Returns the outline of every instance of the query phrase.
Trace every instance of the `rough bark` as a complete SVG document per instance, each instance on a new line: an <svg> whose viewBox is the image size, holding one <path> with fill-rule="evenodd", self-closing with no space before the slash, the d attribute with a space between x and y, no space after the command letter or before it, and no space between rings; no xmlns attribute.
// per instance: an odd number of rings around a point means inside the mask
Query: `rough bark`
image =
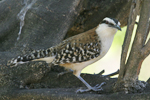
<svg viewBox="0 0 150 100"><path fill-rule="evenodd" d="M149 26L146 36L145 34L145 38L144 43L145 44L143 48L142 47L142 52L143 58L146 58L150 53L150 47L149 49L150 43L150 38L146 44L146 40L147 38L149 31L150 33L150 21L148 26Z"/></svg>

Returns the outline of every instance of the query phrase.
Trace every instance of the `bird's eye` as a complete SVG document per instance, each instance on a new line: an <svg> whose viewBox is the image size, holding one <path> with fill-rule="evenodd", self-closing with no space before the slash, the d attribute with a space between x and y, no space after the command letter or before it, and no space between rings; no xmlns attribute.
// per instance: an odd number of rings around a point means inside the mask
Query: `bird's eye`
<svg viewBox="0 0 150 100"><path fill-rule="evenodd" d="M110 22L107 21L104 23L108 24Z"/></svg>

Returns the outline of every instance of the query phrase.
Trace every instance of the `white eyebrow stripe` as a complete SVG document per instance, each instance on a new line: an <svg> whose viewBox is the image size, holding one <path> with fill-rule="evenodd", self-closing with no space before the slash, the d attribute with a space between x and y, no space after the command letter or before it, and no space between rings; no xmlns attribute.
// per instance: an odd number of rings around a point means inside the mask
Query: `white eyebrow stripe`
<svg viewBox="0 0 150 100"><path fill-rule="evenodd" d="M119 21L118 23L119 27L121 25Z"/></svg>
<svg viewBox="0 0 150 100"><path fill-rule="evenodd" d="M116 23L111 19L107 17L103 19L106 21L108 21L108 22L113 24L116 25Z"/></svg>

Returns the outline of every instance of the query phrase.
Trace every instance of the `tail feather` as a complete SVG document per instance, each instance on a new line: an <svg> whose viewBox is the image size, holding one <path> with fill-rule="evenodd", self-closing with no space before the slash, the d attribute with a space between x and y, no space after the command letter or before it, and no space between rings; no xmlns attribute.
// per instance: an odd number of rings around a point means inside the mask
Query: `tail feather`
<svg viewBox="0 0 150 100"><path fill-rule="evenodd" d="M56 54L56 49L52 47L50 48L49 48L45 50L36 50L35 52L35 49L32 53L31 51L31 54L22 56L18 56L18 57L14 59L14 58L8 62L8 65L12 65L10 66L14 65L17 66L15 65L26 63L30 61L40 61L38 60L46 61L48 63L52 62Z"/></svg>

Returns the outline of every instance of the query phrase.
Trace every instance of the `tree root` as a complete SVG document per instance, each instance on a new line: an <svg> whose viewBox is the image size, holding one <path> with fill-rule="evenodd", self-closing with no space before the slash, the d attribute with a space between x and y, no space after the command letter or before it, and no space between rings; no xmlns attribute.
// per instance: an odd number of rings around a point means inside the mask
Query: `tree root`
<svg viewBox="0 0 150 100"><path fill-rule="evenodd" d="M114 87L114 90L115 92L124 91L124 93L128 94L129 93L140 93L146 88L147 82L137 80L134 82L130 80L131 81L127 80L129 81L123 81L119 83L116 83Z"/></svg>

